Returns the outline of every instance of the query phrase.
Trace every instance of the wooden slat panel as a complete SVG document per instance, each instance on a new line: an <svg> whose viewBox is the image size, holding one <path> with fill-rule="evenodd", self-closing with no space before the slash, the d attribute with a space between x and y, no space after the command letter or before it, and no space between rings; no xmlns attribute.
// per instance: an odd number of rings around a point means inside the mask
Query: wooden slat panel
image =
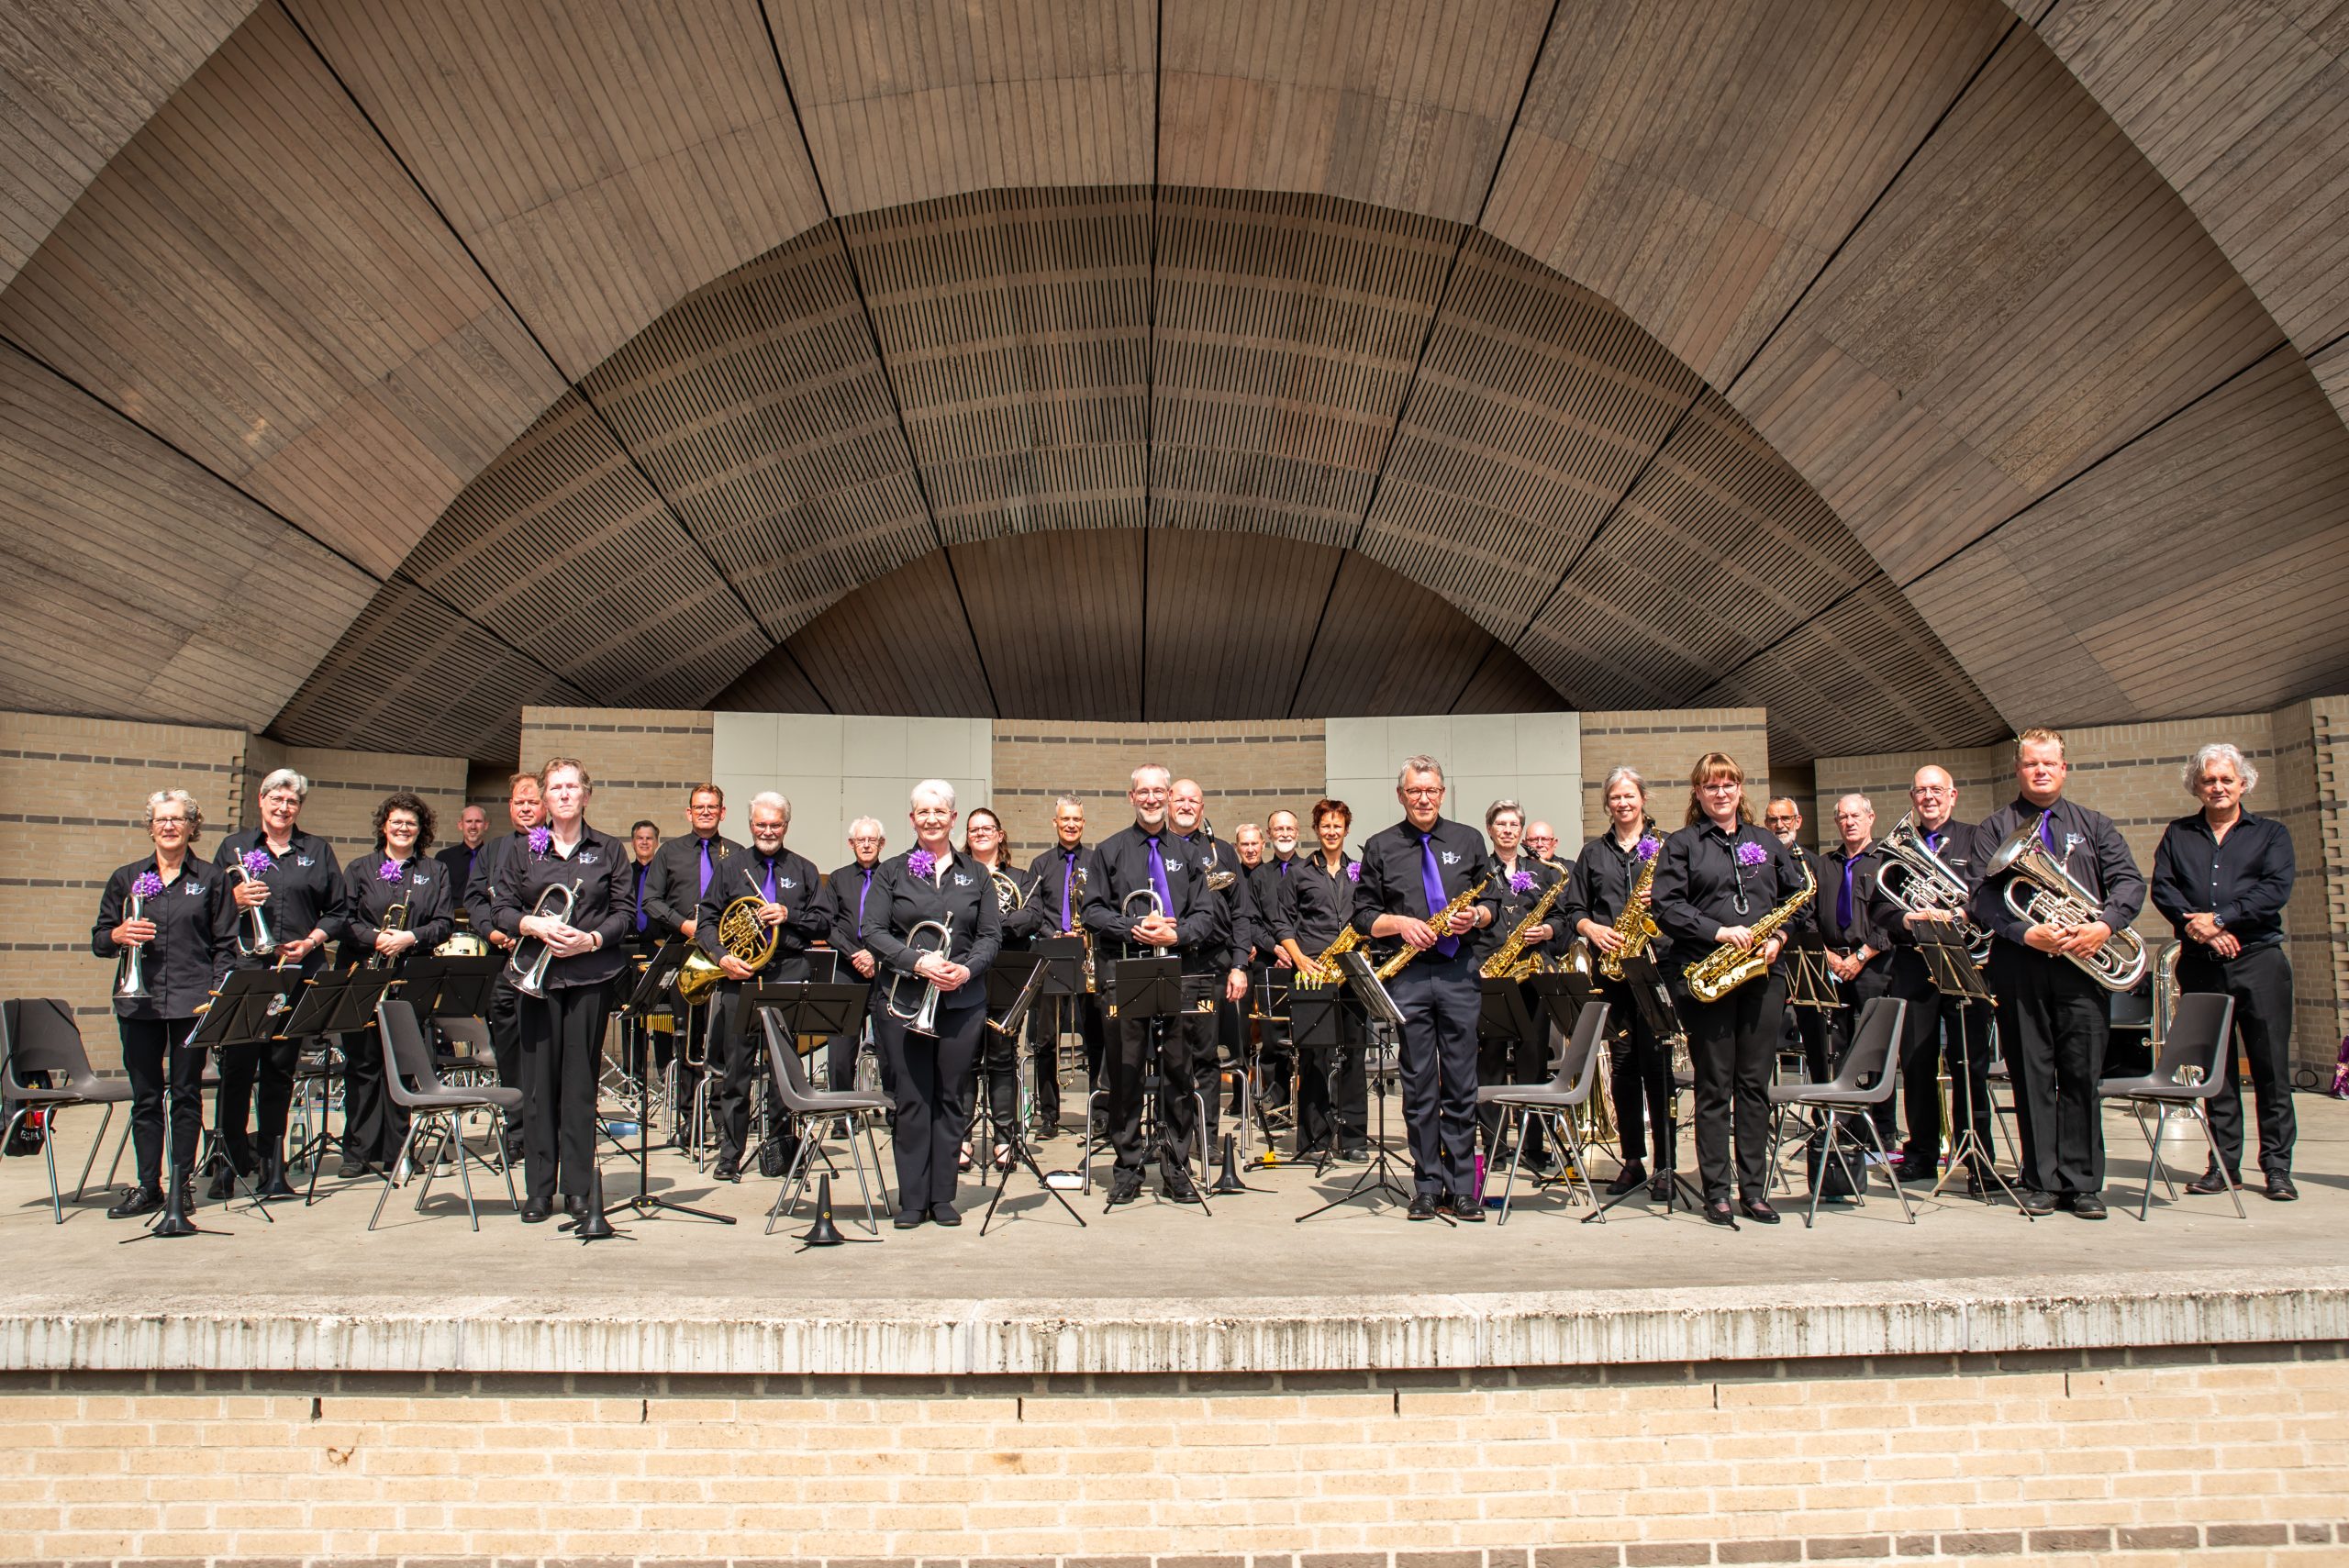
<svg viewBox="0 0 2349 1568"><path fill-rule="evenodd" d="M1450 712L1494 647L1491 637L1434 595L1362 556L1349 552L1343 559L1294 711L1298 717ZM1553 693L1540 707L1564 706Z"/></svg>
<svg viewBox="0 0 2349 1568"><path fill-rule="evenodd" d="M2011 722L2120 723L2139 717L2263 709L2349 679L2349 623L2340 611L2349 588L2349 462L2330 403L2288 348L1912 585L1911 595L1924 615Z"/></svg>
<svg viewBox="0 0 2349 1568"><path fill-rule="evenodd" d="M812 685L783 646L775 647L705 706L715 711L751 712L821 713L831 711L820 694Z"/></svg>
<svg viewBox="0 0 2349 1568"><path fill-rule="evenodd" d="M615 706L694 707L763 654L771 644L578 394L570 392L459 498L409 558L402 573L512 643L531 649L542 661L596 699Z"/></svg>
<svg viewBox="0 0 2349 1568"><path fill-rule="evenodd" d="M1139 527L1142 520L1147 405L1149 214L1148 192L992 193L847 222L845 231L941 534L950 544L1008 532L1086 527Z"/></svg>
<svg viewBox="0 0 2349 1568"><path fill-rule="evenodd" d="M1161 192L1153 396L1152 520L1180 527L1264 532L1327 544L1352 542L1458 234L1452 226L1321 199L1171 191Z"/></svg>
<svg viewBox="0 0 2349 1568"><path fill-rule="evenodd" d="M459 490L563 391L563 383L278 7L258 10L107 166L0 301L0 330L372 571L387 574Z"/></svg>
<svg viewBox="0 0 2349 1568"><path fill-rule="evenodd" d="M291 744L395 751L427 751L487 762L514 759L519 746L520 709L524 705L590 706L591 697L459 617L410 584L395 580L383 589L277 717L271 733Z"/></svg>
<svg viewBox="0 0 2349 1568"><path fill-rule="evenodd" d="M1287 717L1299 668L1310 651L1321 601L1341 551L1254 536L1152 528L1148 537L1144 717L1152 722Z"/></svg>
<svg viewBox="0 0 2349 1568"><path fill-rule="evenodd" d="M1108 721L1130 718L1141 712L1142 650L1137 629L1141 623L1144 537L1140 529L1011 536L952 548L953 563L1003 717Z"/></svg>
<svg viewBox="0 0 2349 1568"><path fill-rule="evenodd" d="M792 653L838 711L870 714L986 717L994 709L943 551L932 551L835 606L791 639Z"/></svg>
<svg viewBox="0 0 2349 1568"><path fill-rule="evenodd" d="M841 216L997 187L1146 184L1152 180L1156 13L1152 0L1013 0L982 8L947 0L873 0L849 6L820 0L771 0L767 8L832 211Z"/></svg>
<svg viewBox="0 0 2349 1568"><path fill-rule="evenodd" d="M1991 49L2008 19L1989 6L1928 0L1674 0L1632 6L1611 0L1564 0L1494 193L1486 228L1612 301L1716 385L1726 384L1791 306Z"/></svg>
<svg viewBox="0 0 2349 1568"><path fill-rule="evenodd" d="M108 161L252 9L252 0L14 0L0 10L0 291L5 288Z"/></svg>
<svg viewBox="0 0 2349 1568"><path fill-rule="evenodd" d="M581 384L673 507L753 607L771 639L788 637L841 595L936 546L904 438L835 234L827 229L805 237L712 284L632 340Z"/></svg>
<svg viewBox="0 0 2349 1568"><path fill-rule="evenodd" d="M1630 319L1595 295L1484 236L1472 238L1442 311L1361 543L1364 552L1438 592L1497 636L1515 638L1698 395L1701 383Z"/></svg>
<svg viewBox="0 0 2349 1568"><path fill-rule="evenodd" d="M222 481L15 351L0 348L0 706L259 729L270 721L317 659L360 614L377 584L363 573L283 523Z"/></svg>
<svg viewBox="0 0 2349 1568"><path fill-rule="evenodd" d="M1463 714L1559 711L1569 707L1564 699L1512 650L1496 644L1478 668L1451 711Z"/></svg>
<svg viewBox="0 0 2349 1568"><path fill-rule="evenodd" d="M570 378L579 377L688 293L825 220L825 210L755 0L530 0L491 7L457 0L290 0L308 33Z"/></svg>
<svg viewBox="0 0 2349 1568"><path fill-rule="evenodd" d="M1551 6L1541 0L1350 0L1342 19L1315 0L1172 0L1163 7L1163 70L1160 180L1164 185L1304 192L1350 199L1459 222L1473 221L1491 177Z"/></svg>

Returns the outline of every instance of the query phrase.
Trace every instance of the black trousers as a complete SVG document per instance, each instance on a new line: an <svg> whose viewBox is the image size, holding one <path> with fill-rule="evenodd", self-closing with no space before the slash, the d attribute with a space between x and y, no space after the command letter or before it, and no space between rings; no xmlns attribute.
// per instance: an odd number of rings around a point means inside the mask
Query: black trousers
<svg viewBox="0 0 2349 1568"><path fill-rule="evenodd" d="M259 1153L281 1154L302 1046L299 1038L221 1047L215 1122L224 1151L241 1173L252 1171Z"/></svg>
<svg viewBox="0 0 2349 1568"><path fill-rule="evenodd" d="M1477 1090L1477 1022L1483 1004L1475 963L1464 951L1447 960L1426 951L1396 975L1387 988L1404 1020L1398 1064L1416 1193L1439 1197L1449 1192L1464 1201L1474 1191L1474 1153Z"/></svg>
<svg viewBox="0 0 2349 1568"><path fill-rule="evenodd" d="M2014 1087L2021 1185L2054 1194L2099 1193L2104 1184L2104 1146L2098 1089L2110 1034L2107 993L2068 960L2000 939L1994 940L1987 970Z"/></svg>
<svg viewBox="0 0 2349 1568"><path fill-rule="evenodd" d="M345 1081L345 1111L341 1146L345 1156L384 1167L395 1160L408 1130L409 1115L391 1101L386 1085L383 1046L375 1031L340 1035Z"/></svg>
<svg viewBox="0 0 2349 1568"><path fill-rule="evenodd" d="M1291 1045L1297 1055L1297 1097L1295 1150L1300 1157L1326 1149L1336 1151L1359 1149L1368 1141L1368 1106L1363 1022L1359 1009L1349 995L1342 994L1334 1016L1338 1026L1337 1044ZM1315 993L1292 987L1289 994L1292 1040L1299 998L1314 996Z"/></svg>
<svg viewBox="0 0 2349 1568"><path fill-rule="evenodd" d="M2293 1020L2293 976L2288 958L2281 943L2243 951L2233 960L2220 961L2190 953L2180 958L2177 979L2182 993L2224 994L2234 998L2233 1036L2223 1050L2224 1087L2210 1099L2208 1106L2212 1130L2227 1170L2239 1173L2244 1138L2241 1076L2246 1057L2257 1099L2260 1165L2266 1176L2289 1176L2296 1129L2290 1078L2290 1041Z"/></svg>
<svg viewBox="0 0 2349 1568"><path fill-rule="evenodd" d="M1735 1188L1749 1201L1766 1197L1770 1113L1767 1095L1782 1026L1771 981L1756 979L1738 987L1713 1003L1702 1002L1679 990L1674 993L1690 1044L1694 1073L1695 1133L1701 1186L1707 1202L1726 1201L1731 1195L1733 1128Z"/></svg>
<svg viewBox="0 0 2349 1568"><path fill-rule="evenodd" d="M192 1176L201 1140L202 1120L200 1085L207 1053L204 1048L181 1045L198 1021L193 1017L168 1020L117 1018L126 1073L131 1086L130 1122L138 1181L142 1189L161 1190L167 1095L170 1125L171 1169Z"/></svg>
<svg viewBox="0 0 2349 1568"><path fill-rule="evenodd" d="M1047 1129L1057 1125L1059 1116L1058 1045L1054 1003L1041 1000L1030 1008L1025 1028L1031 1048L1031 1063L1037 1118ZM992 1121L1005 1128L1017 1119L1019 1089L1018 1072L1018 1037L990 1029L984 1030L981 1050L987 1073Z"/></svg>
<svg viewBox="0 0 2349 1568"><path fill-rule="evenodd" d="M904 1022L884 1010L874 1019L876 1039L894 1076L896 1120L892 1141L901 1210L921 1211L954 1200L961 1145L968 1131L971 1102L967 1091L984 1028L984 1006L941 1007L935 1018L938 1034L934 1038L910 1032Z"/></svg>
<svg viewBox="0 0 2349 1568"><path fill-rule="evenodd" d="M1938 1162L1943 1136L1938 1075L1944 1061L1953 1087L1949 1133L1953 1143L1971 1129L1984 1151L1977 1162L1986 1163L1995 1145L1995 1123L1988 1085L1990 1005L1985 1003L1961 1004L1934 988L1925 961L1915 950L1903 949L1896 955L1890 993L1909 1004L1901 1054L1902 1096L1908 1131L1903 1159L1920 1164Z"/></svg>
<svg viewBox="0 0 2349 1568"><path fill-rule="evenodd" d="M1529 991L1523 997L1533 1021L1533 1034L1523 1037L1479 1036L1478 1077L1480 1084L1541 1085L1549 1083L1549 1025L1547 1011L1540 1006L1537 999ZM1497 1150L1502 1118L1500 1106L1480 1105L1476 1113L1483 1143L1489 1156ZM1543 1144L1540 1124L1528 1118L1523 1123L1527 1156L1536 1155Z"/></svg>
<svg viewBox="0 0 2349 1568"><path fill-rule="evenodd" d="M1219 981L1213 975L1183 975L1184 1012L1158 1019L1119 1017L1108 1062L1109 1133L1119 1170L1140 1172L1145 1163L1141 1128L1144 1081L1155 1050L1159 1084L1157 1112L1160 1162L1163 1167L1178 1167L1189 1158L1197 1129L1194 1095L1199 1091L1198 1063L1210 1059L1217 1047L1213 1012L1195 1010L1219 993Z"/></svg>
<svg viewBox="0 0 2349 1568"><path fill-rule="evenodd" d="M519 994L513 989L507 970L501 968L486 1006L485 1020L499 1083L502 1087L528 1090L523 1074L518 1016ZM506 1132L509 1145L523 1136L524 1110L518 1106L506 1115Z"/></svg>
<svg viewBox="0 0 2349 1568"><path fill-rule="evenodd" d="M602 1040L609 1000L608 985L549 988L543 998L518 997L524 1151L529 1198L551 1207L559 1189L564 1197L586 1197L593 1190L596 1140L596 1106L600 1075Z"/></svg>
<svg viewBox="0 0 2349 1568"><path fill-rule="evenodd" d="M1641 1161L1647 1150L1652 1171L1669 1171L1675 1168L1675 1153L1672 1144L1670 1053L1637 1005L1628 984L1598 978L1598 999L1609 1006L1611 1093L1622 1158L1626 1164Z"/></svg>
<svg viewBox="0 0 2349 1568"><path fill-rule="evenodd" d="M718 1144L718 1166L738 1168L746 1151L751 1103L754 1093L764 1100L769 1129L779 1135L784 1127L784 1113L767 1059L764 1027L759 1020L744 1017L740 1002L743 983L721 981L707 1009L709 1070L718 1079L712 1097L712 1116ZM810 969L803 953L777 957L760 978L768 984L805 983Z"/></svg>

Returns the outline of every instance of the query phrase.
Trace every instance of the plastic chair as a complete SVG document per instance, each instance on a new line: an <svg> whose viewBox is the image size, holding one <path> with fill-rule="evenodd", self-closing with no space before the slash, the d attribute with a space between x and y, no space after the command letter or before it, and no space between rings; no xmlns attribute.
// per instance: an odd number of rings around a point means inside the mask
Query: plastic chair
<svg viewBox="0 0 2349 1568"><path fill-rule="evenodd" d="M1574 1122L1574 1114L1588 1101L1597 1084L1609 1005L1599 1000L1586 1003L1576 1017L1574 1032L1560 1053L1551 1084L1542 1087L1498 1085L1479 1089L1479 1103L1498 1105L1502 1110L1501 1136L1515 1145L1503 1191L1498 1222L1505 1225L1511 1209L1514 1183L1522 1161L1526 1129L1518 1122L1541 1120L1548 1126L1553 1143L1568 1148L1572 1158L1566 1181L1570 1194L1577 1182L1602 1224L1605 1216L1590 1179L1587 1151Z"/></svg>
<svg viewBox="0 0 2349 1568"><path fill-rule="evenodd" d="M1824 1135L1818 1169L1823 1174L1831 1160L1840 1162L1857 1202L1865 1206L1865 1161L1856 1180L1842 1149L1847 1120L1862 1128L1878 1158L1876 1168L1881 1169L1892 1184L1909 1224L1916 1218L1871 1115L1848 1115L1867 1110L1890 1099L1898 1076L1887 1066L1905 1028L1906 1000L1877 995L1865 1005L1841 1071L1830 1084L1776 1084L1767 1091L1775 1117L1769 1164L1776 1171L1791 1120L1807 1137ZM1822 1183L1814 1179L1804 1219L1807 1229L1815 1222Z"/></svg>
<svg viewBox="0 0 2349 1568"><path fill-rule="evenodd" d="M798 1116L801 1134L796 1153L774 1207L770 1208L765 1233L771 1235L781 1219L795 1207L807 1182L810 1162L817 1155L831 1120L847 1118L852 1125L847 1141L865 1208L864 1228L877 1237L879 1227L874 1188L865 1179L865 1155L869 1151L882 1206L888 1203L888 1189L873 1129L874 1120L885 1115L890 1107L886 1097L851 1091L818 1091L810 1084L795 1042L784 1033L776 1009L765 1006L759 1012L776 1094L786 1110ZM856 1133L863 1133L865 1148L859 1150Z"/></svg>
<svg viewBox="0 0 2349 1568"><path fill-rule="evenodd" d="M17 1106L0 1134L3 1144L34 1108L47 1112L42 1144L56 1224L65 1220L54 1159L58 1113L70 1106L104 1106L106 1114L93 1140L76 1191L78 1204L116 1106L128 1104L133 1095L128 1079L102 1078L95 1073L67 1003L54 998L13 998L0 1004L0 1034L5 1034L5 1098ZM37 1086L27 1080L34 1073L46 1073L61 1087Z"/></svg>
<svg viewBox="0 0 2349 1568"><path fill-rule="evenodd" d="M2235 1178L2227 1172L2210 1124L2208 1107L2210 1098L2225 1085L2220 1054L2232 1038L2233 998L2226 995L2189 994L2181 995L2151 1074L2102 1080L2099 1089L2100 1101L2126 1101L2149 1145L2149 1162L2138 1218L2147 1218L2153 1183L2158 1175L2175 1202L2176 1189L2165 1167L2159 1140L2172 1116L2190 1117L2203 1133L2212 1165L2222 1173L2239 1218L2247 1218ZM2144 1114L2149 1107L2158 1112L2154 1125L2148 1129Z"/></svg>
<svg viewBox="0 0 2349 1568"><path fill-rule="evenodd" d="M495 1165L463 1142L462 1117L472 1111L492 1108L499 1118L521 1103L522 1091L491 1085L460 1089L442 1084L434 1073L431 1050L427 1044L411 1003L387 997L378 1003L377 1014L386 1089L392 1102L408 1111L411 1122L397 1156L382 1173L384 1184L368 1228L372 1232L396 1182L395 1173L408 1162L420 1134L428 1130L454 1148L458 1173L473 1229L479 1230L478 1216L464 1161L470 1156L504 1177L511 1202L519 1209L509 1166ZM438 1162L438 1149L430 1164L417 1163L423 1180L415 1207L420 1212L429 1197Z"/></svg>

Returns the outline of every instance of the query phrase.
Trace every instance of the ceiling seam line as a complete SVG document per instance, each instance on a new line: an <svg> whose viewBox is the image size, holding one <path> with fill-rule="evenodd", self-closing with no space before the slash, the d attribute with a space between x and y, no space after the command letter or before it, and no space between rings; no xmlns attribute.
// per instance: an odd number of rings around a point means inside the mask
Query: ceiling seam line
<svg viewBox="0 0 2349 1568"><path fill-rule="evenodd" d="M973 648L974 655L993 716L1001 717L1001 707L968 606L930 493L920 460L912 441L903 406L854 254L846 239L845 226L835 209L806 130L804 119L773 25L766 0L759 0L759 9L781 83L809 163L809 169L842 259L896 423L913 484L932 532L935 547L945 560L946 570Z"/></svg>
<svg viewBox="0 0 2349 1568"><path fill-rule="evenodd" d="M461 250L568 390L575 392L653 497L685 543L700 555L718 581L723 584L750 625L763 633L768 629L747 598L684 520L594 400L551 353L528 317L521 312L395 145L353 93L340 72L294 14L289 0L278 0L278 8L303 40Z"/></svg>
<svg viewBox="0 0 2349 1568"><path fill-rule="evenodd" d="M1724 396L1744 377L1797 314L1809 295L1917 159L1930 144L2022 23L2020 15L2013 17L1952 98L1808 281L1795 299L1721 388Z"/></svg>
<svg viewBox="0 0 2349 1568"><path fill-rule="evenodd" d="M1299 666L1299 673L1286 717L1295 720L1303 686L1312 667L1319 642L1348 552L1341 550L1337 553L1329 586Z"/></svg>
<svg viewBox="0 0 2349 1568"><path fill-rule="evenodd" d="M815 694L829 714L840 711L805 666L789 649L787 641L777 643L777 648Z"/></svg>
<svg viewBox="0 0 2349 1568"><path fill-rule="evenodd" d="M2007 517L1905 580L1895 580L1895 584L1904 594L1926 578L1966 554L2165 428L2293 346L2284 339L2252 361L2123 441L2043 495L2033 498Z"/></svg>
<svg viewBox="0 0 2349 1568"><path fill-rule="evenodd" d="M1155 0L1153 14L1153 122L1150 179L1150 213L1146 244L1148 276L1145 303L1145 351L1143 544L1139 614L1136 708L1141 722L1147 722L1150 687L1149 596L1149 564L1154 521L1156 369L1155 340L1159 256L1163 89L1163 0Z"/></svg>
<svg viewBox="0 0 2349 1568"><path fill-rule="evenodd" d="M1449 713L1457 714L1459 706L1501 646L1497 639L1492 639L1485 653L1472 669L1469 675L1445 711Z"/></svg>

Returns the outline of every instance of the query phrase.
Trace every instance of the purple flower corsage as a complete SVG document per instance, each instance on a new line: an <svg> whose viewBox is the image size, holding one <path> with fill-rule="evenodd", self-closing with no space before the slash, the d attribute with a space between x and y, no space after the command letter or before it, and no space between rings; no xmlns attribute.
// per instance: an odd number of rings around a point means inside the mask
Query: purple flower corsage
<svg viewBox="0 0 2349 1568"><path fill-rule="evenodd" d="M907 870L918 878L930 879L935 875L937 862L936 857L926 850L917 849L910 853L907 859Z"/></svg>
<svg viewBox="0 0 2349 1568"><path fill-rule="evenodd" d="M132 897L143 900L152 899L161 896L164 890L164 885L159 874L151 870L139 874L131 886L130 891Z"/></svg>
<svg viewBox="0 0 2349 1568"><path fill-rule="evenodd" d="M1652 835L1642 835L1634 845L1634 857L1642 862L1652 859L1660 851L1661 840Z"/></svg>
<svg viewBox="0 0 2349 1568"><path fill-rule="evenodd" d="M1347 864L1345 870L1349 880L1358 884L1361 879L1361 864L1358 861Z"/></svg>
<svg viewBox="0 0 2349 1568"><path fill-rule="evenodd" d="M1508 881L1508 884L1512 893L1521 895L1531 891L1534 884L1534 880L1531 873L1520 868L1511 872Z"/></svg>
<svg viewBox="0 0 2349 1568"><path fill-rule="evenodd" d="M1768 852L1760 844L1751 841L1742 841L1736 847L1734 857L1737 864L1743 867L1758 866L1768 859Z"/></svg>
<svg viewBox="0 0 2349 1568"><path fill-rule="evenodd" d="M264 848L256 847L245 852L241 858L241 866L248 876L258 879L274 868L275 862Z"/></svg>
<svg viewBox="0 0 2349 1568"><path fill-rule="evenodd" d="M551 828L542 825L529 828L528 839L529 847L534 857L543 857L551 851L552 839Z"/></svg>
<svg viewBox="0 0 2349 1568"><path fill-rule="evenodd" d="M404 878L404 872L400 862L387 857L380 865L378 873L379 882L385 884L396 884Z"/></svg>

